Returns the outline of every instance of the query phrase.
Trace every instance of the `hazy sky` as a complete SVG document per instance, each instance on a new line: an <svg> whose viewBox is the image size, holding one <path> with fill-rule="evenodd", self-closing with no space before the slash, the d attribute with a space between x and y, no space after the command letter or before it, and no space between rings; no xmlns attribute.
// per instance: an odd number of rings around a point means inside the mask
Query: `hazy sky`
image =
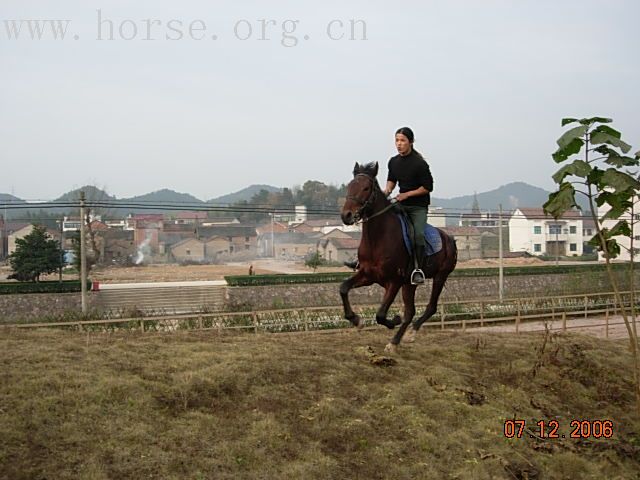
<svg viewBox="0 0 640 480"><path fill-rule="evenodd" d="M380 182L385 180L387 159L395 153L393 135L398 126L412 126L416 135L416 148L426 155L435 179L434 196L448 197L488 190L518 179L550 190L555 166L551 159L563 116L609 115L635 150L640 149L640 68L638 60L640 1L624 1L342 1L307 2L295 1L56 1L2 0L0 7L0 191L29 199L50 199L84 184L94 184L121 198L169 187L207 200L257 183L291 187L310 179L336 184L349 181L354 162L380 161ZM55 40L47 23L40 40L30 40L29 25L23 22L19 39L9 38L10 20L70 19L64 40ZM355 19L355 40L350 40L350 19Z"/></svg>

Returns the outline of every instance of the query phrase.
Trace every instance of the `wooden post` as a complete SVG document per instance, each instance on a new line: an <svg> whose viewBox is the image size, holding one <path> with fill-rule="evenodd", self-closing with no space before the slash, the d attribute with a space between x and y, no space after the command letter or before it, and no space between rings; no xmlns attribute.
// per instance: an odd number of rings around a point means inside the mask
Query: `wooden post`
<svg viewBox="0 0 640 480"><path fill-rule="evenodd" d="M303 310L301 311L304 325L304 331L308 331L309 329L309 324L305 309Z"/></svg>
<svg viewBox="0 0 640 480"><path fill-rule="evenodd" d="M585 294L584 299L584 318L587 319L587 312L588 302L588 298Z"/></svg>
<svg viewBox="0 0 640 480"><path fill-rule="evenodd" d="M517 300L517 307L516 324L515 326L516 330L516 334L520 333L519 332L521 311L520 300Z"/></svg>
<svg viewBox="0 0 640 480"><path fill-rule="evenodd" d="M484 302L481 302L480 307L481 305L480 312L480 326L482 327L484 324Z"/></svg>
<svg viewBox="0 0 640 480"><path fill-rule="evenodd" d="M258 328L257 315L258 314L254 311L251 312L252 321L254 328L254 333L258 333Z"/></svg>
<svg viewBox="0 0 640 480"><path fill-rule="evenodd" d="M199 315L198 318L198 329L202 330L203 328L203 319L202 315Z"/></svg>
<svg viewBox="0 0 640 480"><path fill-rule="evenodd" d="M441 304L441 322L440 320L441 326L441 330L444 330L445 312L444 304Z"/></svg>
<svg viewBox="0 0 640 480"><path fill-rule="evenodd" d="M552 311L552 322L556 321L555 320L555 302L553 298L552 301L552 307L551 305Z"/></svg>
<svg viewBox="0 0 640 480"><path fill-rule="evenodd" d="M566 312L563 311L562 319L563 327L563 332L566 332L567 328L566 320Z"/></svg>
<svg viewBox="0 0 640 480"><path fill-rule="evenodd" d="M139 320L141 332L144 332L145 331L144 324L144 320L142 319Z"/></svg>
<svg viewBox="0 0 640 480"><path fill-rule="evenodd" d="M609 337L609 309L607 308L605 312L605 338L608 339Z"/></svg>
<svg viewBox="0 0 640 480"><path fill-rule="evenodd" d="M462 321L462 332L465 333L466 331L466 319L463 318Z"/></svg>

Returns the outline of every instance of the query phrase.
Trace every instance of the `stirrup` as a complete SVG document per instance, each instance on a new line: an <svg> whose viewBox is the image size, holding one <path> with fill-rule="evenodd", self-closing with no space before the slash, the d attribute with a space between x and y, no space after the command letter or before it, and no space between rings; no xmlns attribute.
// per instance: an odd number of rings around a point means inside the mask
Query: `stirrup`
<svg viewBox="0 0 640 480"><path fill-rule="evenodd" d="M424 284L425 280L425 276L423 271L419 268L415 268L411 274L411 284L414 285Z"/></svg>

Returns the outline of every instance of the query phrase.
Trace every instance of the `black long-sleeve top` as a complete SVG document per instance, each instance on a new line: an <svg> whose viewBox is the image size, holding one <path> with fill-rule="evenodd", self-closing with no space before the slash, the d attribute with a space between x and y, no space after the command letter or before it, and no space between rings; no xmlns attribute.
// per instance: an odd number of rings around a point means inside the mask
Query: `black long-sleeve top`
<svg viewBox="0 0 640 480"><path fill-rule="evenodd" d="M412 150L408 155L404 156L399 154L389 159L388 166L388 180L399 184L400 192L402 193L414 190L422 186L429 192L433 191L433 178L428 164L421 155ZM410 206L428 206L430 203L430 193L420 196L410 197L400 203Z"/></svg>

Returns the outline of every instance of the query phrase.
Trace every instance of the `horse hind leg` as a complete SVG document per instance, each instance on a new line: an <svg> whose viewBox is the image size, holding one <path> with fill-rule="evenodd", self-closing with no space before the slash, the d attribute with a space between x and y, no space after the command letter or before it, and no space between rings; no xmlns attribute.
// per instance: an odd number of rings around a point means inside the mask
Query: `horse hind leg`
<svg viewBox="0 0 640 480"><path fill-rule="evenodd" d="M426 321L437 312L437 304L447 278L447 275L436 275L433 280L432 289L429 303L426 308L424 313L413 323L412 336L415 340L415 335L425 321Z"/></svg>

